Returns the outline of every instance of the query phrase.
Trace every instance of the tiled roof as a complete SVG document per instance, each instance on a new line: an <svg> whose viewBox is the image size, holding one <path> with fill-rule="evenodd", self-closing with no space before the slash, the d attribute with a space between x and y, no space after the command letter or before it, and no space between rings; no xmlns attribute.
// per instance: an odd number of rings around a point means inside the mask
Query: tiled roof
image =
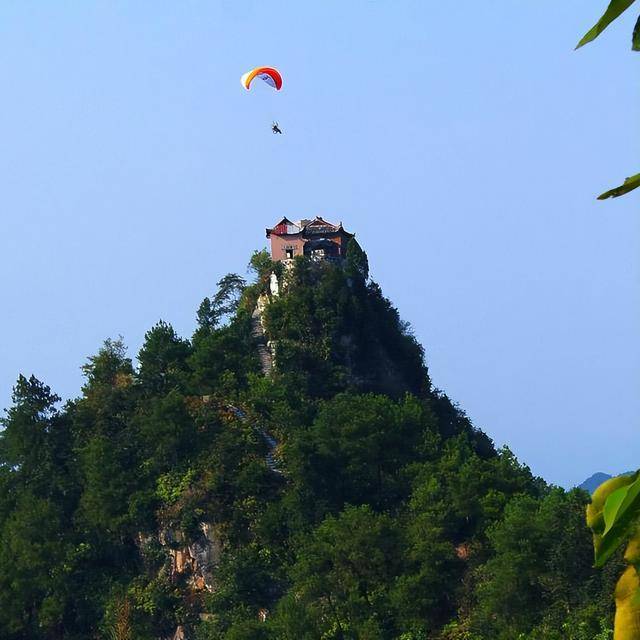
<svg viewBox="0 0 640 640"><path fill-rule="evenodd" d="M274 227L266 229L267 238L273 233L277 235L296 235L301 234L305 236L309 234L335 233L342 232L350 236L354 235L344 230L341 222L337 225L327 221L317 215L313 220L302 220L297 223L293 223L285 217L280 220ZM315 233L314 228L319 228Z"/></svg>

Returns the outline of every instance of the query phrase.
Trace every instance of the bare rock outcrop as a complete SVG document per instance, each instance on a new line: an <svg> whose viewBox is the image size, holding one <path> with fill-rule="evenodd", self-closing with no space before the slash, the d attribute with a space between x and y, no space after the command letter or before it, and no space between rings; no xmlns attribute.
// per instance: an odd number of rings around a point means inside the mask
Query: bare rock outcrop
<svg viewBox="0 0 640 640"><path fill-rule="evenodd" d="M215 588L215 572L220 563L222 551L220 538L212 524L204 522L199 524L200 534L195 540L187 544L184 539L183 533L170 528L162 530L159 535L159 542L167 551L169 562L168 574L171 579L176 580L183 575L193 590L197 592L204 591L213 592Z"/></svg>

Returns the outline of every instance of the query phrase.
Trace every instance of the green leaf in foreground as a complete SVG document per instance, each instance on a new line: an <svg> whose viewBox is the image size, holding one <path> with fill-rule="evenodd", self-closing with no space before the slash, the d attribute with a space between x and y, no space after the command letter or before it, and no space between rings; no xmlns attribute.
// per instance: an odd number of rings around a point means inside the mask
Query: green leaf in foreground
<svg viewBox="0 0 640 640"><path fill-rule="evenodd" d="M633 31L632 38L632 50L636 51L640 51L640 15L637 20Z"/></svg>
<svg viewBox="0 0 640 640"><path fill-rule="evenodd" d="M598 196L597 200L602 200L613 197L618 197L627 193L635 189L640 186L640 173L626 178L623 184L605 192Z"/></svg>
<svg viewBox="0 0 640 640"><path fill-rule="evenodd" d="M634 480L629 484L616 490L607 498L603 512L605 523L605 529L602 536L596 536L595 555L595 566L600 568L627 538L631 529L636 523L640 509L640 474L636 473Z"/></svg>
<svg viewBox="0 0 640 640"><path fill-rule="evenodd" d="M605 528L602 535L606 535L611 529L615 523L620 508L628 494L629 485L627 485L618 489L609 495L604 506L603 513L605 524Z"/></svg>
<svg viewBox="0 0 640 640"><path fill-rule="evenodd" d="M605 12L595 25L586 33L576 46L576 49L592 41L600 35L607 27L607 26L617 18L627 9L632 5L635 0L611 0Z"/></svg>

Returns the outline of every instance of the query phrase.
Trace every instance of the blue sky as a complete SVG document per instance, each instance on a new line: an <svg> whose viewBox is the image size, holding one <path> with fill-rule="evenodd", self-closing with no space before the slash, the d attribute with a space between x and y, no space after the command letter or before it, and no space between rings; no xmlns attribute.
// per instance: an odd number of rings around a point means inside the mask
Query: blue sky
<svg viewBox="0 0 640 640"><path fill-rule="evenodd" d="M147 329L162 317L187 337L193 332L196 306L226 271L243 272L251 251L265 246L264 228L284 215L292 219L321 215L356 232L371 261L372 273L425 346L432 378L499 444L507 443L538 475L568 486L598 470L617 472L639 465L640 370L640 194L600 203L593 196L638 170L638 55L628 50L634 15L626 16L594 43L575 53L572 47L603 11L605 0L458 3L388 0L301 2L157 2L0 3L0 141L0 329L0 402L7 407L17 373L34 373L65 398L77 395L82 382L80 366L107 338L122 334L134 356ZM238 83L241 73L261 63L280 67L286 86L277 94L260 85L247 94ZM271 135L271 120L278 119L286 134Z"/></svg>

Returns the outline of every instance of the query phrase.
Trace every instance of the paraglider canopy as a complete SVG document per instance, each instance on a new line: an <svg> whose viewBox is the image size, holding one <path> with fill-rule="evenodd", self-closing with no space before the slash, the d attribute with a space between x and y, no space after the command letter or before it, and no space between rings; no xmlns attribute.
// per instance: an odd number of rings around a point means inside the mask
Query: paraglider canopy
<svg viewBox="0 0 640 640"><path fill-rule="evenodd" d="M257 67L242 75L241 79L241 83L248 91L252 82L255 77L260 77L265 82L277 90L280 90L282 86L282 77L279 71L272 67Z"/></svg>

